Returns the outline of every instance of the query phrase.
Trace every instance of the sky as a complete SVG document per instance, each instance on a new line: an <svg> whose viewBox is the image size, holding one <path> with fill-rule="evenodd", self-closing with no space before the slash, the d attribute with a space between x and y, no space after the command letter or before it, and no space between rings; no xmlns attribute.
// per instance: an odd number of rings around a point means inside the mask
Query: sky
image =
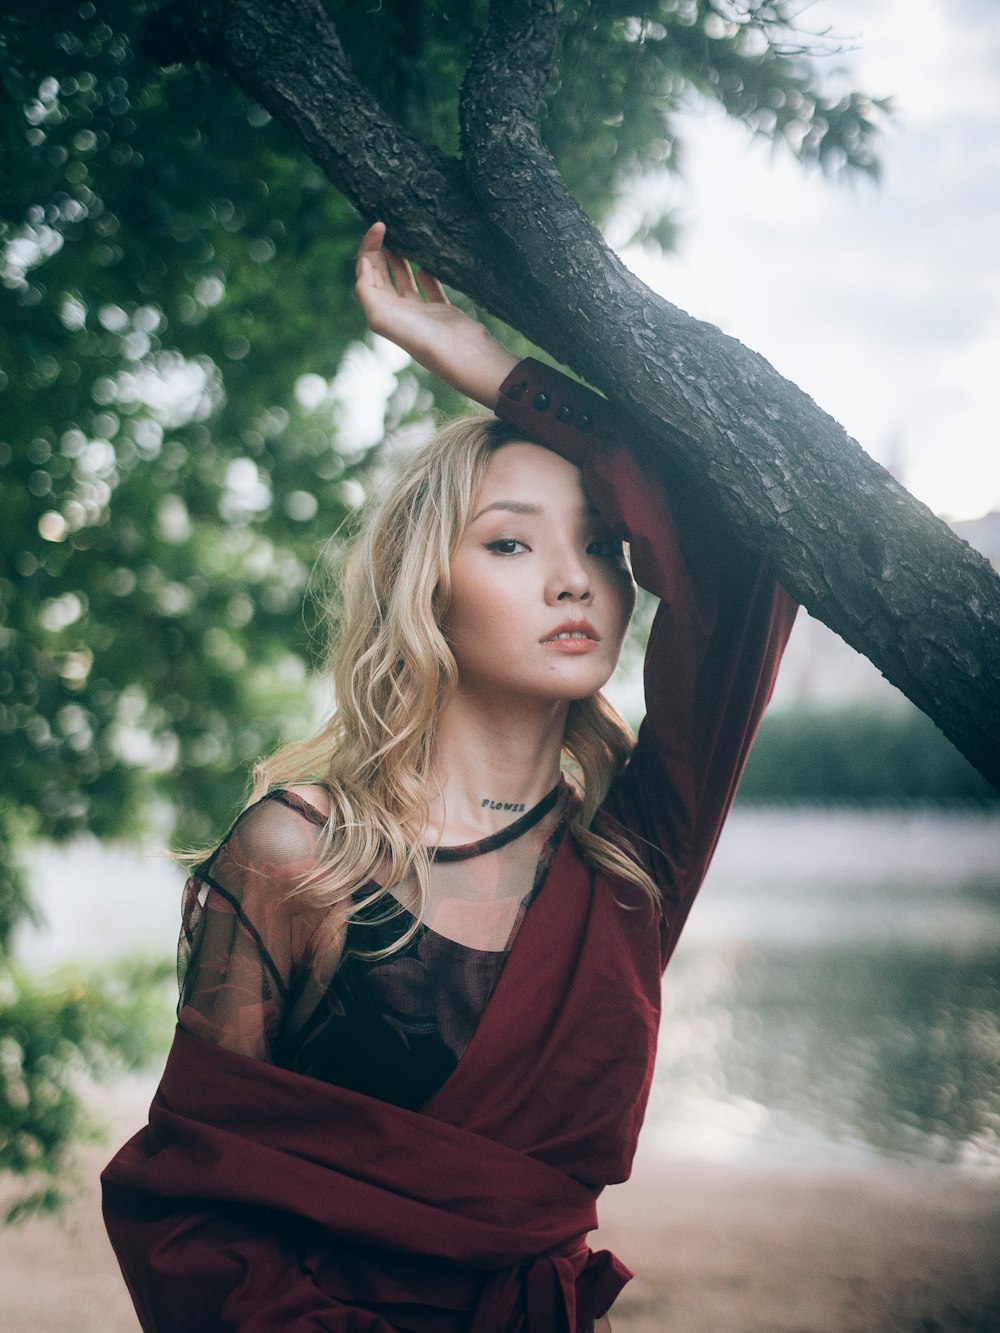
<svg viewBox="0 0 1000 1333"><path fill-rule="evenodd" d="M944 517L966 520L1000 508L1000 5L996 0L817 0L804 8L801 22L815 31L831 27L847 49L828 64L849 66L851 87L894 99L895 113L881 142L882 182L835 183L800 166L712 109L685 119L686 176L668 188L683 231L677 253L657 258L638 246L621 252L628 266L664 297L699 318L711 321L761 354L807 392L923 501Z"/></svg>

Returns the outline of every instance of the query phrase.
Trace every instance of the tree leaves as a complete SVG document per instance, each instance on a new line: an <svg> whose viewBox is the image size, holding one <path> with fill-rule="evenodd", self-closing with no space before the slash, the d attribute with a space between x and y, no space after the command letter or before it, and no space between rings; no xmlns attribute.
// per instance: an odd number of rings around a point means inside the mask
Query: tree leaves
<svg viewBox="0 0 1000 1333"><path fill-rule="evenodd" d="M54 29L5 20L6 87L20 96L3 107L8 186L3 201L2 463L7 563L0 586L5 611L0 722L8 745L7 798L40 811L40 832L59 839L85 828L109 836L135 829L157 788L170 784L185 838L209 838L239 799L248 763L303 714L301 663L310 656L299 605L317 550L346 514L343 485L365 453L351 444L338 456L332 412L306 413L294 402L293 385L306 368L329 378L363 324L344 296L353 256L355 223L350 211L288 145L279 128L222 79L153 68L137 48L135 6L54 6ZM256 475L256 499L241 480Z"/></svg>

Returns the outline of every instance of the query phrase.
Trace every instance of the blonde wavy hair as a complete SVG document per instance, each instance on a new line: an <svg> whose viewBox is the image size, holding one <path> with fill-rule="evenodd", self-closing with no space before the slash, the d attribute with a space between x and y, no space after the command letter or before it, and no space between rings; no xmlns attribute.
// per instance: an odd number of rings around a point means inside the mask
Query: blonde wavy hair
<svg viewBox="0 0 1000 1333"><path fill-rule="evenodd" d="M331 640L328 666L335 689L335 710L311 739L286 745L256 766L251 801L275 787L316 781L329 791L331 806L328 838L318 867L303 880L299 890L318 906L330 906L369 886L377 871L380 887L364 899L367 907L413 873L422 917L426 898L429 858L423 841L429 812L428 790L439 715L458 675L456 661L440 627L450 593L450 556L470 517L491 455L502 445L524 437L491 417L467 417L450 423L407 459L370 503L344 573L341 607ZM569 779L581 797L569 830L588 864L638 886L655 903L658 891L629 845L600 831L598 809L635 744L631 728L600 693L570 704L564 743Z"/></svg>

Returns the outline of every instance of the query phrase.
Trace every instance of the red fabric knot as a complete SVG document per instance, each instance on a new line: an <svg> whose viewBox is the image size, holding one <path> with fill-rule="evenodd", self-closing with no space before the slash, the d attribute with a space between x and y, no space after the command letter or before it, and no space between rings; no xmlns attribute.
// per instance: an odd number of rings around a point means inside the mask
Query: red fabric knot
<svg viewBox="0 0 1000 1333"><path fill-rule="evenodd" d="M590 1329L594 1321L608 1310L632 1274L610 1251L591 1252L582 1242L576 1249L565 1253L550 1252L511 1266L499 1272L485 1284L473 1314L469 1333L577 1333Z"/></svg>

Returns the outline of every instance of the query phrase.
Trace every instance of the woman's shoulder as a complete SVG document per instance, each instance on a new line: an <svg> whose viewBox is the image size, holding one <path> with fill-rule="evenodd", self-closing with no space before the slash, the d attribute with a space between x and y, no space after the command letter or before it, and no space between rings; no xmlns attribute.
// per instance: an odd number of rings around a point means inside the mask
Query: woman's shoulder
<svg viewBox="0 0 1000 1333"><path fill-rule="evenodd" d="M318 817L324 826L328 823L332 812L332 801L329 789L319 784L298 784L278 789L277 793L309 818Z"/></svg>
<svg viewBox="0 0 1000 1333"><path fill-rule="evenodd" d="M292 888L317 867L328 838L331 799L325 789L317 785L294 785L273 789L244 809L214 853L196 871L203 879L232 881L238 871L246 889L266 879L272 886L277 880Z"/></svg>

